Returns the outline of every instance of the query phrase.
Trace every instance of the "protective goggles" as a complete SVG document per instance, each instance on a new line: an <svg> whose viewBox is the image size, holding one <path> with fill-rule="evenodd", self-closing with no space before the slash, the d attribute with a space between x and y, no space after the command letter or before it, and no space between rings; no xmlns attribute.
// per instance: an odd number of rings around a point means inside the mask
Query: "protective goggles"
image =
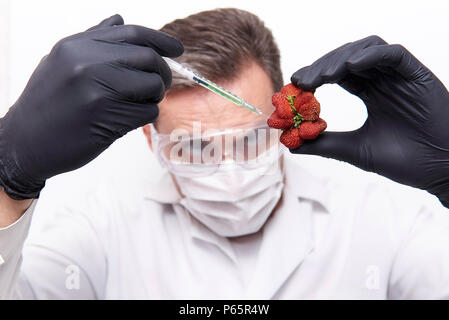
<svg viewBox="0 0 449 320"><path fill-rule="evenodd" d="M252 127L242 127L223 129L210 129L202 131L200 122L193 124L192 132L183 129L175 130L170 134L160 134L151 124L151 133L153 148L161 165L176 175L188 177L205 176L215 173L222 166L233 166L237 169L247 169L256 168L267 163L278 161L285 149L279 142L281 130L270 128L264 123L256 124Z"/></svg>

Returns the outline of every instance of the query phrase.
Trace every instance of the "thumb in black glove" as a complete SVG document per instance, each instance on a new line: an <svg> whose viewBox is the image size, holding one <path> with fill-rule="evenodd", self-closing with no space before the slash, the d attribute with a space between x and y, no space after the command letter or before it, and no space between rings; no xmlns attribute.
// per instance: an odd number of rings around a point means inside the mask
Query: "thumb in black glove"
<svg viewBox="0 0 449 320"><path fill-rule="evenodd" d="M317 140L308 142L292 152L297 153L317 155L345 161L367 171L375 172L400 183L426 190L438 197L445 206L449 208L449 93L437 77L401 45L390 45L376 35L345 45L325 55L310 66L299 70L292 77L292 82L302 88L312 90L326 83L336 83L346 90L362 99L367 108L368 117L365 123L360 129L350 132L326 132Z"/></svg>
<svg viewBox="0 0 449 320"><path fill-rule="evenodd" d="M47 179L56 175L76 169L90 162L119 138L128 132L156 120L158 113L158 104L163 98L165 91L171 85L171 72L161 56L175 57L183 54L183 47L180 42L166 34L139 26L123 25L123 18L116 15L83 33L77 34L60 41L36 69L20 98L0 122L0 185L11 198L18 200L36 198L44 186Z"/></svg>

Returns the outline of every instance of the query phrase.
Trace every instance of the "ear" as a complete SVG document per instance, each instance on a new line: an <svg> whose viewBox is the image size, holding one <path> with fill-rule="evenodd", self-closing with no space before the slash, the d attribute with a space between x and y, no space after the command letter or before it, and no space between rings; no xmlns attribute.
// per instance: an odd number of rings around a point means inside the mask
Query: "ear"
<svg viewBox="0 0 449 320"><path fill-rule="evenodd" d="M142 127L144 135L146 136L149 147L150 147L151 151L153 151L152 141L151 136L151 132L150 125L145 125L147 126Z"/></svg>

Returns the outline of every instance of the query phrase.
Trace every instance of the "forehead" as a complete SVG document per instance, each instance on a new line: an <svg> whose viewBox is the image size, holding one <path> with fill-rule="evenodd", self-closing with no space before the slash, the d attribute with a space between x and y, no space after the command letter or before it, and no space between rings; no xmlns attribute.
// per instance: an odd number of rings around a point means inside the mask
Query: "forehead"
<svg viewBox="0 0 449 320"><path fill-rule="evenodd" d="M160 114L156 124L157 129L161 133L169 133L176 129L185 129L192 132L193 122L201 122L201 126L202 130L227 128L232 128L238 126L250 126L255 123L264 121L264 118L252 113L201 87L197 86L196 87L178 91L171 93L159 104L160 110ZM243 67L239 75L235 80L226 82L218 82L218 84L236 94L258 108L269 117L274 108L271 102L271 97L274 92L270 78L264 70L257 64L253 62Z"/></svg>

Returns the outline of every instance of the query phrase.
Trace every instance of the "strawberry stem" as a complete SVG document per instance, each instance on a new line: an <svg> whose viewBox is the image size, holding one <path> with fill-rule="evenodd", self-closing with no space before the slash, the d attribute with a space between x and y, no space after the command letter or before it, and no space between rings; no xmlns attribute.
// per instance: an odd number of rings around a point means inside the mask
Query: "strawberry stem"
<svg viewBox="0 0 449 320"><path fill-rule="evenodd" d="M293 119L294 119L294 126L295 128L299 128L301 124L304 120L303 116L300 114L299 114L294 105L294 101L296 97L297 96L292 95L288 95L287 98L288 101L295 115Z"/></svg>
<svg viewBox="0 0 449 320"><path fill-rule="evenodd" d="M313 123L313 121L306 121L302 115L300 114L299 114L294 105L294 101L296 98L297 97L293 95L289 95L288 94L287 99L292 109L295 116L294 117L294 128L299 128L302 123L305 122Z"/></svg>
<svg viewBox="0 0 449 320"><path fill-rule="evenodd" d="M294 101L296 97L297 96L290 95L286 97L288 98L287 99L291 107L296 114L297 112L297 111L294 105Z"/></svg>

